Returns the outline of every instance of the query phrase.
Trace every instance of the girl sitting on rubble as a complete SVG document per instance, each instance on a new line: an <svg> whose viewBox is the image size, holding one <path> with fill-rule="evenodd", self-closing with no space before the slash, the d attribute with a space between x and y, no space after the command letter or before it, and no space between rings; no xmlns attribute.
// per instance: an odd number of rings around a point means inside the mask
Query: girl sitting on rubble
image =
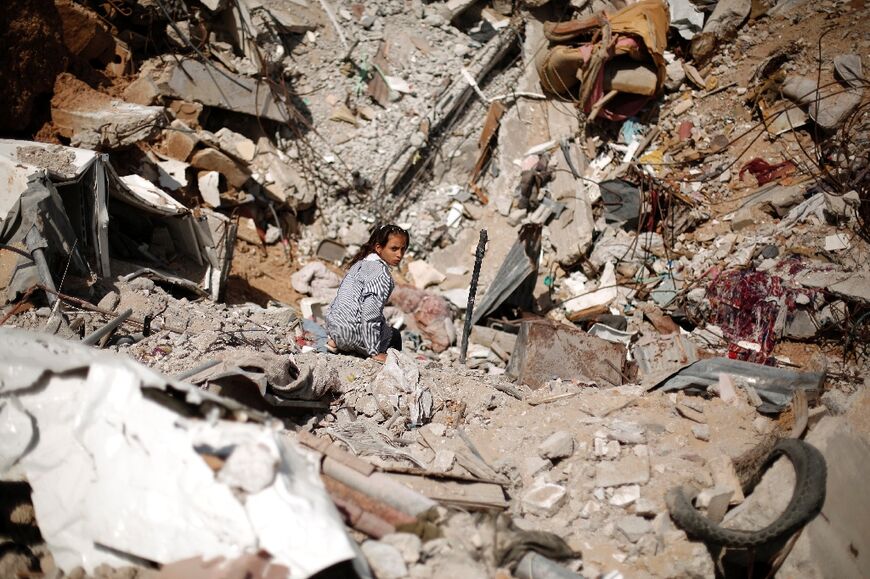
<svg viewBox="0 0 870 579"><path fill-rule="evenodd" d="M349 263L347 273L342 282L326 316L327 346L331 352L345 352L366 355L379 362L385 362L387 348L401 349L401 337L399 332L388 325L383 313L384 307L394 288L394 283L389 267L396 267L401 261L409 244L409 234L399 226L389 224L378 227Z"/></svg>

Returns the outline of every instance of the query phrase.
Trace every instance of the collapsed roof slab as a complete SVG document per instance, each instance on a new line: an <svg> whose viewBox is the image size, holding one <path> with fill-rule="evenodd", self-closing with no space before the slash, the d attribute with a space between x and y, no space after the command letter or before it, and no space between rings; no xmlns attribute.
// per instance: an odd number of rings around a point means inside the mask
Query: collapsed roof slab
<svg viewBox="0 0 870 579"><path fill-rule="evenodd" d="M204 105L264 118L279 122L286 122L290 117L287 105L274 95L269 84L258 80L234 74L212 63L208 65L193 59L165 60L162 65L143 67L143 75L148 75L159 93L165 97L199 102Z"/></svg>

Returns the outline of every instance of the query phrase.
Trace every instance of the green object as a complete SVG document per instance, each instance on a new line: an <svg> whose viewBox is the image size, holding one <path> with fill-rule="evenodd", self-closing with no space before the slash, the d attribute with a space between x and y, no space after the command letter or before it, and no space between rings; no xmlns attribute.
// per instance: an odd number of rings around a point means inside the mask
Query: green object
<svg viewBox="0 0 870 579"><path fill-rule="evenodd" d="M553 276L549 275L548 275L544 278L543 282L546 287L553 287L555 280Z"/></svg>

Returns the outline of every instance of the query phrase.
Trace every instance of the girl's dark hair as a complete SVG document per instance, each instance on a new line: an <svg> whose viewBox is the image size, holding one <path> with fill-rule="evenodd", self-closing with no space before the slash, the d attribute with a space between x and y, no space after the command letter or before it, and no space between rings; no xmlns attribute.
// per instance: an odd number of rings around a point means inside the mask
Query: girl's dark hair
<svg viewBox="0 0 870 579"><path fill-rule="evenodd" d="M409 242L409 235L407 231L395 224L388 224L377 227L373 230L368 241L358 251L347 265L348 269L374 251L377 245L385 246L389 239L390 235L400 235L404 237L406 248Z"/></svg>

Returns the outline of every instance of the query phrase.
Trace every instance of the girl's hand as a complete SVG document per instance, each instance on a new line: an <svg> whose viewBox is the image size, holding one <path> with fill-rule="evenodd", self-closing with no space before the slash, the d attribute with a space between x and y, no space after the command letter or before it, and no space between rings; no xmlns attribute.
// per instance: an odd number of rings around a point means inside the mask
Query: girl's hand
<svg viewBox="0 0 870 579"><path fill-rule="evenodd" d="M386 353L381 353L371 357L371 359L379 363L383 364L386 360Z"/></svg>

